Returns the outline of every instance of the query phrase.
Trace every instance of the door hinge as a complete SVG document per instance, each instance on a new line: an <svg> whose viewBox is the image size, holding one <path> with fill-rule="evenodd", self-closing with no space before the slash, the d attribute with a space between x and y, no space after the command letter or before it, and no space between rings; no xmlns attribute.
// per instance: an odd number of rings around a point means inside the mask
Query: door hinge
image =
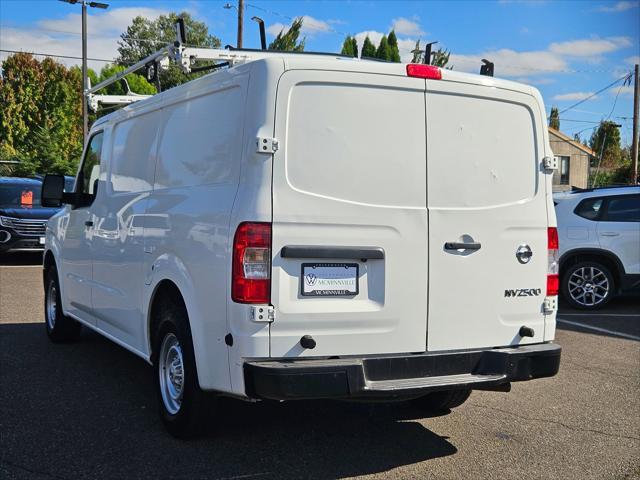
<svg viewBox="0 0 640 480"><path fill-rule="evenodd" d="M543 160L543 163L545 170L557 170L558 168L558 157L554 156L545 156Z"/></svg>
<svg viewBox="0 0 640 480"><path fill-rule="evenodd" d="M544 301L543 308L543 313L546 315L550 315L554 313L557 309L557 296L552 296L554 297L546 297Z"/></svg>
<svg viewBox="0 0 640 480"><path fill-rule="evenodd" d="M266 137L257 137L257 153L265 153L270 154L274 153L278 150L279 146L279 142L276 138Z"/></svg>
<svg viewBox="0 0 640 480"><path fill-rule="evenodd" d="M275 319L275 310L273 306L252 306L250 309L250 320L254 322L273 322Z"/></svg>

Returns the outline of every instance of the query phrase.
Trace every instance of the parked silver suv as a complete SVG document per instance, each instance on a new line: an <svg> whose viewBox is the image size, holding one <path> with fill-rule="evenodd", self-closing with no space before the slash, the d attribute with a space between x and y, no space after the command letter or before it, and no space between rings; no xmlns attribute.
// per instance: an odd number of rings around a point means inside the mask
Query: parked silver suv
<svg viewBox="0 0 640 480"><path fill-rule="evenodd" d="M556 209L560 247L560 256L561 294L568 303L575 307L583 309L598 309L608 303L616 294L640 290L640 186L599 188L554 194L554 202Z"/></svg>

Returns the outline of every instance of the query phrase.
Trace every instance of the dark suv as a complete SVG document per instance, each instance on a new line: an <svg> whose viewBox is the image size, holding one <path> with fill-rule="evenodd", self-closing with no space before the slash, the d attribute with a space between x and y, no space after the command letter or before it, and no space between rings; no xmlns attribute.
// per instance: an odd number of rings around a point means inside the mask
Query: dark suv
<svg viewBox="0 0 640 480"><path fill-rule="evenodd" d="M40 203L42 181L36 179L5 177L0 177L0 255L9 252L43 250L44 246L45 232L47 220L59 210L55 208L43 208Z"/></svg>

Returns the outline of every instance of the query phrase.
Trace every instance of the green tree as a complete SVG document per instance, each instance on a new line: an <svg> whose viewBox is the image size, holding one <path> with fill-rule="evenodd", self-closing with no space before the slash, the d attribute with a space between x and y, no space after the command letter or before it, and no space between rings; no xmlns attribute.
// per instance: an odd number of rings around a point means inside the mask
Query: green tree
<svg viewBox="0 0 640 480"><path fill-rule="evenodd" d="M0 160L15 160L20 162L14 173L21 175L28 175L36 173L74 173L82 148L81 87L81 76L73 69L68 69L63 65L48 58L42 61L36 60L31 54L19 53L11 56L1 63L3 74L0 78Z"/></svg>
<svg viewBox="0 0 640 480"><path fill-rule="evenodd" d="M448 65L450 58L450 51L443 49L439 49L432 53L432 57L430 63L432 65L452 70L453 66ZM412 50L413 56L411 63L425 63L424 61L425 51L421 49L420 40L418 40L413 51Z"/></svg>
<svg viewBox="0 0 640 480"><path fill-rule="evenodd" d="M596 153L598 160L602 154L602 159L600 163L600 169L610 169L620 167L623 162L623 157L620 144L620 132L615 122L609 121L601 121L599 125L594 131L590 139L589 144L590 148Z"/></svg>
<svg viewBox="0 0 640 480"><path fill-rule="evenodd" d="M275 39L270 43L268 48L269 50L303 52L305 47L305 37L300 41L298 41L303 23L303 18L301 17L294 20L290 28L285 33L285 29L282 29Z"/></svg>
<svg viewBox="0 0 640 480"><path fill-rule="evenodd" d="M401 62L401 59L399 51L398 41L394 30L391 30L388 37L388 45L390 56L390 61L398 63Z"/></svg>
<svg viewBox="0 0 640 480"><path fill-rule="evenodd" d="M364 40L361 53L361 58L376 58L376 49L374 45L371 41L368 35L367 35Z"/></svg>
<svg viewBox="0 0 640 480"><path fill-rule="evenodd" d="M155 86L149 83L146 78L138 74L129 74L124 77L126 79L132 93L150 95L157 93ZM102 69L99 76L95 80L96 84L92 79L92 84L94 85L107 79L117 74L125 69L124 66L113 64L107 64ZM123 95L127 94L126 84L122 81L119 81L102 89L96 93L115 95Z"/></svg>
<svg viewBox="0 0 640 480"><path fill-rule="evenodd" d="M129 65L135 63L153 53L166 45L175 41L175 24L178 18L182 18L185 22L187 41L187 45L199 47L212 48L220 48L220 40L209 33L208 26L203 22L194 20L188 12L178 13L173 12L166 15L161 15L157 19L152 20L139 16L134 18L131 24L121 36L119 42L117 63L121 65ZM160 83L163 90L179 85L204 74L200 73L185 75L178 66L171 64L167 71L160 70Z"/></svg>
<svg viewBox="0 0 640 480"><path fill-rule="evenodd" d="M553 106L550 113L549 122L549 127L550 127L556 130L560 130L560 121L559 112L557 107Z"/></svg>
<svg viewBox="0 0 640 480"><path fill-rule="evenodd" d="M389 46L387 35L383 35L381 39L378 47L376 51L376 58L387 61L391 61L391 52Z"/></svg>
<svg viewBox="0 0 640 480"><path fill-rule="evenodd" d="M353 57L358 57L358 49L357 42L355 38L351 36L347 36L344 41L342 47L341 54Z"/></svg>

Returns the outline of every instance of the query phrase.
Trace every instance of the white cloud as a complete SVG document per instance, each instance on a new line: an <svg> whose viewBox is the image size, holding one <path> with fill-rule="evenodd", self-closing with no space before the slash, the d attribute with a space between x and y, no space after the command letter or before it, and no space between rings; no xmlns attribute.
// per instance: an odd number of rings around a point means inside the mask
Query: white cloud
<svg viewBox="0 0 640 480"><path fill-rule="evenodd" d="M287 32L290 26L280 23L270 24L266 29L266 31L271 35L275 37L276 36L282 31Z"/></svg>
<svg viewBox="0 0 640 480"><path fill-rule="evenodd" d="M81 16L75 13L71 13L60 19L39 21L34 27L3 27L0 31L0 42L4 49L40 53L81 57ZM113 8L103 11L90 11L88 17L88 57L112 60L117 56L117 43L119 36L131 22L133 18L139 15L150 19L154 19L167 12L161 9L124 7L126 8ZM81 59L70 59L58 58L57 61L66 65L81 65ZM88 66L95 70L100 70L106 63L88 60ZM3 53L2 58L10 55Z"/></svg>
<svg viewBox="0 0 640 480"><path fill-rule="evenodd" d="M627 37L610 37L603 39L595 38L553 43L549 45L549 50L554 53L561 55L576 57L590 57L599 56L605 53L609 53L632 45L631 39Z"/></svg>
<svg viewBox="0 0 640 480"><path fill-rule="evenodd" d="M621 12L634 8L638 7L639 3L636 1L620 1L610 6L603 6L598 9L598 11L610 13L614 13Z"/></svg>
<svg viewBox="0 0 640 480"><path fill-rule="evenodd" d="M624 86L624 85L619 87L610 89L609 92L612 96L617 96L619 91L619 96L627 96L632 97L634 93L634 87L630 85Z"/></svg>
<svg viewBox="0 0 640 480"><path fill-rule="evenodd" d="M335 31L329 22L323 21L310 16L302 16L303 24L301 30L302 35L305 36L312 37L317 34L330 33ZM275 37L282 31L287 32L291 24L275 23L268 26L266 30L269 34ZM336 21L332 19L331 23L335 23Z"/></svg>
<svg viewBox="0 0 640 480"><path fill-rule="evenodd" d="M546 85L551 84L556 82L556 80L551 78L547 78L525 77L519 77L521 78L516 78L514 79L515 81L532 85Z"/></svg>
<svg viewBox="0 0 640 480"><path fill-rule="evenodd" d="M631 65L640 64L640 56L633 56L625 58L624 62Z"/></svg>
<svg viewBox="0 0 640 480"><path fill-rule="evenodd" d="M556 54L546 51L536 51L520 52L508 49L499 49L501 50L486 51L479 54L471 55L461 55L452 53L450 59L449 64L454 66L456 70L478 73L482 63L481 61L484 57L494 63L496 76L513 77L529 76L538 74L559 72L568 68L566 61Z"/></svg>
<svg viewBox="0 0 640 480"><path fill-rule="evenodd" d="M423 36L426 34L417 22L403 17L398 17L400 18L393 19L391 29L395 31L397 35L404 35L418 37ZM415 16L413 20L418 20Z"/></svg>
<svg viewBox="0 0 640 480"><path fill-rule="evenodd" d="M563 101L578 101L583 100L591 96L595 92L572 92L570 93L555 95L552 100ZM595 99L598 97L594 96L589 99Z"/></svg>

